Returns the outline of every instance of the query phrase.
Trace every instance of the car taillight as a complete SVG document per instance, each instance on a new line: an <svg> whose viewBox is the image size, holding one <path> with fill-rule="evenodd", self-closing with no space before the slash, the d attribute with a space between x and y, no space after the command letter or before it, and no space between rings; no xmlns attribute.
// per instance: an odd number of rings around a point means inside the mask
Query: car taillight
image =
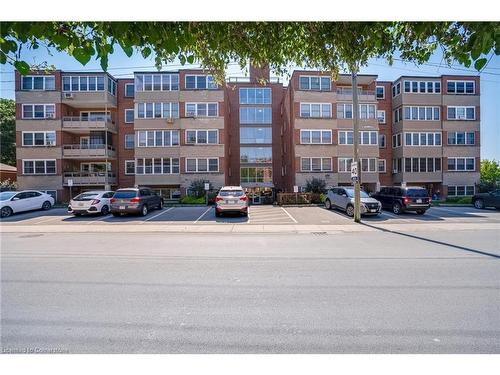
<svg viewBox="0 0 500 375"><path fill-rule="evenodd" d="M409 198L407 197L403 197L403 203L406 204L409 202Z"/></svg>
<svg viewBox="0 0 500 375"><path fill-rule="evenodd" d="M222 201L224 199L220 197L216 197L215 201L218 202L218 201Z"/></svg>
<svg viewBox="0 0 500 375"><path fill-rule="evenodd" d="M140 202L140 198L138 197L134 197L136 198L133 198L129 201L132 203L138 203Z"/></svg>
<svg viewBox="0 0 500 375"><path fill-rule="evenodd" d="M117 200L115 198L111 198L110 201L110 203L113 203Z"/></svg>
<svg viewBox="0 0 500 375"><path fill-rule="evenodd" d="M241 201L247 201L248 199L249 198L245 195L241 197L238 199Z"/></svg>
<svg viewBox="0 0 500 375"><path fill-rule="evenodd" d="M94 199L93 201L92 199L91 205L94 205L99 203L101 201L98 199Z"/></svg>

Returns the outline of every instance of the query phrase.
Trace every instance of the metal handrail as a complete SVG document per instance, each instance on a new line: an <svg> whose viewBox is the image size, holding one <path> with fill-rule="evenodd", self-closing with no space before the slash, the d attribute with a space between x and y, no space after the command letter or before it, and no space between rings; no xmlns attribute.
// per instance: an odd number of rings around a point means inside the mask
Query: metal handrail
<svg viewBox="0 0 500 375"><path fill-rule="evenodd" d="M76 144L66 144L68 145L63 145L63 149L77 149L84 150L91 149L89 150L98 149L103 149L107 148L107 150L114 151L115 151L115 148L109 145L101 144L90 144L86 145Z"/></svg>
<svg viewBox="0 0 500 375"><path fill-rule="evenodd" d="M106 118L106 116L90 118L89 117L69 116L64 116L62 121L77 122L81 122L100 121L104 121L110 123L114 123L114 121L110 118Z"/></svg>
<svg viewBox="0 0 500 375"><path fill-rule="evenodd" d="M353 90L350 88L343 88L337 87L336 93L340 95L351 95L353 94ZM358 89L358 94L361 95L375 95L375 91L362 90Z"/></svg>
<svg viewBox="0 0 500 375"><path fill-rule="evenodd" d="M64 172L63 175L65 177L105 177L106 173L107 172ZM112 172L108 172L108 177L116 177L116 174Z"/></svg>
<svg viewBox="0 0 500 375"><path fill-rule="evenodd" d="M257 83L260 81L259 80L254 78L248 77L229 77L227 80L227 82L232 83ZM281 82L279 77L270 77L269 82L270 83L279 83Z"/></svg>

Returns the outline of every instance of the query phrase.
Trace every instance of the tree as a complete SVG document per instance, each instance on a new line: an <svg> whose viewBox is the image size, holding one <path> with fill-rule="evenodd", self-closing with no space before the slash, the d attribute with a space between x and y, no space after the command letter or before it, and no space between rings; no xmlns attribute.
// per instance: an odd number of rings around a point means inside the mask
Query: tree
<svg viewBox="0 0 500 375"><path fill-rule="evenodd" d="M193 196L197 198L204 197L206 193L205 188L205 181L201 179L196 180L192 181L188 189L189 195Z"/></svg>
<svg viewBox="0 0 500 375"><path fill-rule="evenodd" d="M326 184L325 180L317 178L313 178L311 179L306 181L306 192L310 192L320 194L325 192L326 188Z"/></svg>
<svg viewBox="0 0 500 375"><path fill-rule="evenodd" d="M15 104L14 100L4 99L0 99L0 140L1 162L6 164L16 166L16 148L15 141L16 143L15 122Z"/></svg>
<svg viewBox="0 0 500 375"><path fill-rule="evenodd" d="M490 191L496 189L500 187L500 166L498 162L494 160L489 160L485 159L481 161L480 172L480 183L479 187L480 191Z"/></svg>

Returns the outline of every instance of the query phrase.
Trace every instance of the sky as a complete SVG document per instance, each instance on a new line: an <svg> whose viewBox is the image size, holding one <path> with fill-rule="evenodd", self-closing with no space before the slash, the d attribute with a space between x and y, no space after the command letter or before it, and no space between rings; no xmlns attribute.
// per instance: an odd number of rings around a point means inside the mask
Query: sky
<svg viewBox="0 0 500 375"><path fill-rule="evenodd" d="M481 75L481 159L500 159L500 56L493 56ZM405 63L397 60L390 67L384 59L370 59L368 66L361 68L361 74L378 74L378 80L393 81L403 75L426 76L438 76L444 74L460 74L477 75L477 71L471 68L466 68L456 63L449 67L442 63L441 55L437 53L430 58L428 63L418 66L412 63ZM88 71L101 70L98 61L92 60L84 67L73 58L65 53L40 48L35 51L30 50L23 53L21 57L30 64L39 64L45 62L61 70ZM147 70L155 70L153 55L145 60L140 54L136 53L130 58L126 56L120 48L116 46L114 54L109 58L109 73L118 78L132 77L134 71ZM14 71L11 65L0 65L0 97L14 99ZM241 77L245 75L236 63L231 63L226 72L226 77ZM183 68L177 61L164 67L163 70L173 70L198 66L186 64ZM286 85L289 77L281 77Z"/></svg>

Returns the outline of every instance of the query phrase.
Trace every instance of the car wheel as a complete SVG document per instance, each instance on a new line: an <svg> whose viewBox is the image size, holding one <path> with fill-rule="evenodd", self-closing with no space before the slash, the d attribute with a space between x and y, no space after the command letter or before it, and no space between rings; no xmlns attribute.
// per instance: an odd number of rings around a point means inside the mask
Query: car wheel
<svg viewBox="0 0 500 375"><path fill-rule="evenodd" d="M104 217L105 216L109 214L109 207L106 205L104 205L101 209L101 213Z"/></svg>
<svg viewBox="0 0 500 375"><path fill-rule="evenodd" d="M241 212L241 214L245 217L249 216L248 215L248 212Z"/></svg>
<svg viewBox="0 0 500 375"><path fill-rule="evenodd" d="M354 206L350 205L349 204L346 208L346 212L349 217L354 217Z"/></svg>
<svg viewBox="0 0 500 375"><path fill-rule="evenodd" d="M142 207L141 211L141 215L144 216L146 216L148 213L148 208L146 204L145 203Z"/></svg>
<svg viewBox="0 0 500 375"><path fill-rule="evenodd" d="M474 202L474 207L478 209L484 209L484 200L482 199L476 199Z"/></svg>
<svg viewBox="0 0 500 375"><path fill-rule="evenodd" d="M1 215L2 219L4 217L8 217L12 215L13 211L10 207L3 207L1 210Z"/></svg>
<svg viewBox="0 0 500 375"><path fill-rule="evenodd" d="M331 210L332 207L331 202L329 199L326 199L325 203L325 207L327 210Z"/></svg>
<svg viewBox="0 0 500 375"><path fill-rule="evenodd" d="M221 217L221 213L217 211L217 208L215 211L215 216L217 217Z"/></svg>
<svg viewBox="0 0 500 375"><path fill-rule="evenodd" d="M163 203L164 205L163 200L161 200L158 206L158 209L161 210L163 209Z"/></svg>
<svg viewBox="0 0 500 375"><path fill-rule="evenodd" d="M425 214L426 211L424 210L418 210L415 212L419 215L421 215Z"/></svg>
<svg viewBox="0 0 500 375"><path fill-rule="evenodd" d="M395 202L392 207L392 209L393 213L397 215L401 214L402 210L402 209L401 205L397 202Z"/></svg>
<svg viewBox="0 0 500 375"><path fill-rule="evenodd" d="M45 201L42 205L41 209L42 208L44 210L49 210L52 206L50 202L49 201Z"/></svg>
<svg viewBox="0 0 500 375"><path fill-rule="evenodd" d="M114 212L111 214L115 217L117 217L121 216L121 214L116 212Z"/></svg>

